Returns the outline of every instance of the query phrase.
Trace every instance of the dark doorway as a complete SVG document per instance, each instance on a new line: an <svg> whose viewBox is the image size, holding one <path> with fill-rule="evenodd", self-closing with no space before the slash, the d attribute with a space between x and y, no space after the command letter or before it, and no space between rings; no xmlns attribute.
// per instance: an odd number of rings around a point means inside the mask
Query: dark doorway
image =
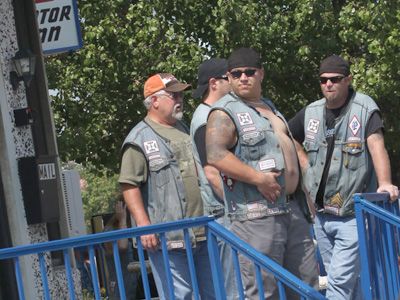
<svg viewBox="0 0 400 300"><path fill-rule="evenodd" d="M5 299L18 299L17 286L16 287L15 273L13 267L12 261L6 260L0 260L0 300ZM11 247L12 245L7 213L4 192L2 179L0 173L0 248L4 248Z"/></svg>

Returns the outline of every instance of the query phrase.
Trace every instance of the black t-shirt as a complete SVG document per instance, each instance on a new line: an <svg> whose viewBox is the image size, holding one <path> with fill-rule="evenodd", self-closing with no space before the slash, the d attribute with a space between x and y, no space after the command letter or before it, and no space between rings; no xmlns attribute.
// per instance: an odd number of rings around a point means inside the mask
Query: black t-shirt
<svg viewBox="0 0 400 300"><path fill-rule="evenodd" d="M206 130L206 124L204 124L197 129L194 135L194 139L195 143L199 156L200 161L202 166L204 167L207 163L206 148L205 142Z"/></svg>
<svg viewBox="0 0 400 300"><path fill-rule="evenodd" d="M327 143L327 154L320 185L317 193L316 200L317 204L322 207L323 205L323 197L331 159L334 147L335 131L335 119L340 115L342 111L347 105L353 95L354 91L350 88L348 97L345 103L342 107L334 109L329 109L325 108L326 126L326 131L325 135ZM297 113L288 123L292 134L295 140L301 144L303 143L305 136L304 129L305 107ZM366 139L372 134L378 132L379 130L383 130L383 122L379 111L375 111L368 120L366 127Z"/></svg>

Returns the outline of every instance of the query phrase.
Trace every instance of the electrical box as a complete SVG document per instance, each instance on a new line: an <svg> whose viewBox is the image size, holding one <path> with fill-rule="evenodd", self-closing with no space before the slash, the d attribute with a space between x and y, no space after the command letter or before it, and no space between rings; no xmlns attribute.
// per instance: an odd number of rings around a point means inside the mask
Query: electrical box
<svg viewBox="0 0 400 300"><path fill-rule="evenodd" d="M58 188L59 172L57 160L57 157L51 156L42 156L38 158L34 157L25 157L18 159L18 168L27 220L28 224L55 222L59 221L59 199Z"/></svg>
<svg viewBox="0 0 400 300"><path fill-rule="evenodd" d="M62 170L62 185L65 203L68 227L68 237L73 237L87 234L84 218L84 213L83 204L80 187L80 178L78 170Z"/></svg>

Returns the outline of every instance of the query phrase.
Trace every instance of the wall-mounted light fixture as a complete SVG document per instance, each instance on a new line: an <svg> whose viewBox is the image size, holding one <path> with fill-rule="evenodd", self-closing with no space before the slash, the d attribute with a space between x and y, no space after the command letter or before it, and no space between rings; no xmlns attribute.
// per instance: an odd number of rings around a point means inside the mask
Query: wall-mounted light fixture
<svg viewBox="0 0 400 300"><path fill-rule="evenodd" d="M19 83L22 79L24 81L26 88L30 84L35 72L35 68L36 58L34 54L28 49L20 49L15 55L12 59L13 66L14 70L10 72L10 83L15 91L18 87Z"/></svg>

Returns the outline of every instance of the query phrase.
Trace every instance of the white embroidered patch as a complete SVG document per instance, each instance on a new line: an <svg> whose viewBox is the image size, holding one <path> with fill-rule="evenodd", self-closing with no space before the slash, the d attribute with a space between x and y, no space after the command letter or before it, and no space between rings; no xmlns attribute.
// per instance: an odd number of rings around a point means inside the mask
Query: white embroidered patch
<svg viewBox="0 0 400 300"><path fill-rule="evenodd" d="M305 139L314 140L316 139L314 135L306 134L305 137Z"/></svg>
<svg viewBox="0 0 400 300"><path fill-rule="evenodd" d="M268 159L260 161L259 162L259 167L261 171L275 168L276 166L275 160L273 159Z"/></svg>
<svg viewBox="0 0 400 300"><path fill-rule="evenodd" d="M144 142L144 146L146 153L146 154L155 153L153 152L158 152L159 150L159 148L157 142L154 140L150 140L152 141L148 141Z"/></svg>
<svg viewBox="0 0 400 300"><path fill-rule="evenodd" d="M349 124L349 128L350 128L354 136L357 135L358 132L361 127L361 124L358 119L356 115L354 115Z"/></svg>
<svg viewBox="0 0 400 300"><path fill-rule="evenodd" d="M347 142L359 142L357 143L361 142L361 138L359 137L348 137Z"/></svg>
<svg viewBox="0 0 400 300"><path fill-rule="evenodd" d="M308 124L307 127L307 131L311 132L316 134L318 132L320 121L315 119L310 119Z"/></svg>
<svg viewBox="0 0 400 300"><path fill-rule="evenodd" d="M243 128L243 132L253 131L257 129L256 128L255 126L253 126L249 127Z"/></svg>
<svg viewBox="0 0 400 300"><path fill-rule="evenodd" d="M245 112L243 113L237 113L237 115L239 122L241 126L249 125L253 124L253 121L249 113Z"/></svg>

